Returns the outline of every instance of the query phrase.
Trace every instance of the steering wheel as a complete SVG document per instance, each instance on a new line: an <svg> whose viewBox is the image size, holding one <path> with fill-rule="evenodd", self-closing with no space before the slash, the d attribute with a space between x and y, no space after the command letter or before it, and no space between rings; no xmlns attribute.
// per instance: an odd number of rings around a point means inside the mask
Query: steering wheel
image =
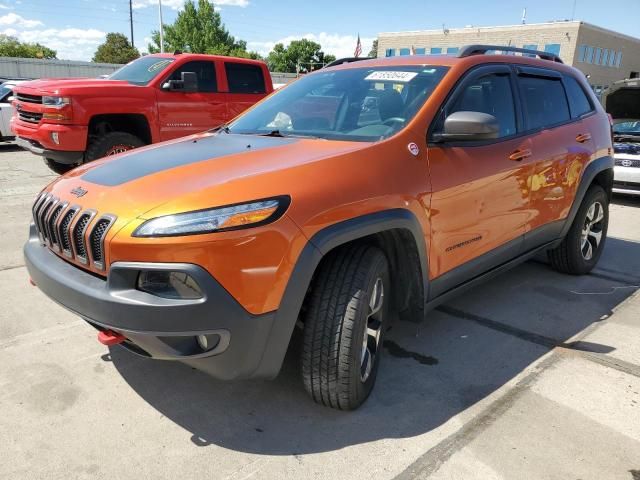
<svg viewBox="0 0 640 480"><path fill-rule="evenodd" d="M387 126L392 127L396 124L402 125L405 123L405 119L400 117L391 117L384 120L383 124Z"/></svg>

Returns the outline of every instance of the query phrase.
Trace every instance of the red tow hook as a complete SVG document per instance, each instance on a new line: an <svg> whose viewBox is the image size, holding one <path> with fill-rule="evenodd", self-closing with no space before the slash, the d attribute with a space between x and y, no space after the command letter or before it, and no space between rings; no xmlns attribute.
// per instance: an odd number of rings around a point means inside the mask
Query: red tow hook
<svg viewBox="0 0 640 480"><path fill-rule="evenodd" d="M119 344L126 340L125 336L119 333L115 332L111 330L106 330L98 332L98 341L102 344L106 346L110 346Z"/></svg>

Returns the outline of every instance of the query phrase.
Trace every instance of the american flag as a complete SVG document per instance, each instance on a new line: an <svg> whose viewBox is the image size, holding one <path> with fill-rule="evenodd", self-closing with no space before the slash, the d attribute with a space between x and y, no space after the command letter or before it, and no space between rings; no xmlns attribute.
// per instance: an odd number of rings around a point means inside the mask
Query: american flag
<svg viewBox="0 0 640 480"><path fill-rule="evenodd" d="M358 33L357 44L354 53L354 57L358 58L362 53L362 47L360 37Z"/></svg>

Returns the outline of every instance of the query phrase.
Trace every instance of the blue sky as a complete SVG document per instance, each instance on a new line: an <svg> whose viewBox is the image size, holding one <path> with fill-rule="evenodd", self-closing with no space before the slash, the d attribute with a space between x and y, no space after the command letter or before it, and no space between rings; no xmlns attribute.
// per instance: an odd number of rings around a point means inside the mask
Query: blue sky
<svg viewBox="0 0 640 480"><path fill-rule="evenodd" d="M443 23L449 28L466 26L506 25L520 23L523 8L527 6L527 22L532 23L571 18L574 0L538 0L534 1L492 0L455 0L451 1L415 0L373 1L351 0L327 0L314 2L290 0L218 0L215 4L221 11L224 22L233 35L248 42L250 48L266 55L274 43L304 36L320 42L325 51L340 56L350 55L354 51L356 34L360 33L365 54L378 32L441 28ZM129 0L0 0L0 33L12 34L25 41L37 41L57 50L60 59L90 60L98 44L102 42L106 33L116 31L129 35ZM607 2L600 0L575 0L575 18L640 38L640 0L618 0ZM157 0L134 0L134 31L135 45L144 52L150 32L158 26ZM162 0L165 24L173 21L184 0Z"/></svg>

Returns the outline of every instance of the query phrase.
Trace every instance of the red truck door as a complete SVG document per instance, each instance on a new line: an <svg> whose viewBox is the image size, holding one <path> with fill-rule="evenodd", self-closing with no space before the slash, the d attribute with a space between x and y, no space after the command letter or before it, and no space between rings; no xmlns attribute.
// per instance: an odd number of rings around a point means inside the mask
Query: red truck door
<svg viewBox="0 0 640 480"><path fill-rule="evenodd" d="M162 83L171 80L180 80L182 72L195 72L198 80L198 91L193 93L187 93L160 88L157 93L157 104L160 129L160 140L167 140L211 129L225 122L228 118L225 93L219 93L218 83L216 75L216 65L214 61L198 60L184 63L171 73Z"/></svg>
<svg viewBox="0 0 640 480"><path fill-rule="evenodd" d="M228 114L230 119L235 117L270 93L271 87L268 91L265 79L265 70L260 65L230 61L225 61L224 65L228 89Z"/></svg>

